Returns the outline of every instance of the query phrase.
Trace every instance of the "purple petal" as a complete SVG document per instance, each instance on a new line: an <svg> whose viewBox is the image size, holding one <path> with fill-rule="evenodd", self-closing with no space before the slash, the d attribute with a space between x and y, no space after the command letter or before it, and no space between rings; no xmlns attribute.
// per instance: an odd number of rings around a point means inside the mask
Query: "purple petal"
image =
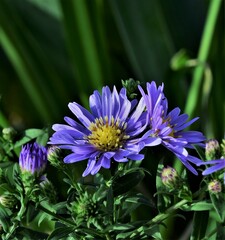
<svg viewBox="0 0 225 240"><path fill-rule="evenodd" d="M91 173L91 172L94 167L96 163L96 160L92 159L89 159L87 164L87 168L85 170L82 175L84 177Z"/></svg>
<svg viewBox="0 0 225 240"><path fill-rule="evenodd" d="M89 154L85 155L80 155L75 153L71 153L73 154L70 154L64 158L64 162L67 163L72 163L84 160L90 157L90 156Z"/></svg>
<svg viewBox="0 0 225 240"><path fill-rule="evenodd" d="M222 162L214 166L208 168L202 172L202 175L207 175L215 172L225 168L225 163L223 160Z"/></svg>
<svg viewBox="0 0 225 240"><path fill-rule="evenodd" d="M74 102L73 103L69 103L69 108L80 121L87 129L90 125L92 121L93 123L95 120L92 114L80 105Z"/></svg>
<svg viewBox="0 0 225 240"><path fill-rule="evenodd" d="M132 160L136 160L139 161L144 159L144 155L142 154L131 154L133 155L129 155L128 158Z"/></svg>
<svg viewBox="0 0 225 240"><path fill-rule="evenodd" d="M96 118L100 118L102 115L102 105L101 96L99 92L98 91L94 91L94 92L89 98L89 105L92 112L95 117Z"/></svg>

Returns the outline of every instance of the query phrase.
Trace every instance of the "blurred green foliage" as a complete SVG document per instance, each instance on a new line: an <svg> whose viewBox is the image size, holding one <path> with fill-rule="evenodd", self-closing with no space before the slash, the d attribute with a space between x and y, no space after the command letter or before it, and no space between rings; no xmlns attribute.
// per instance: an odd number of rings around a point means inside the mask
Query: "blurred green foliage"
<svg viewBox="0 0 225 240"><path fill-rule="evenodd" d="M216 0L218 7L210 12L215 15L210 21L212 29L205 33L204 39L211 37L208 48L202 50L206 54L205 59L198 59L201 41L212 1L198 0L183 1L173 0L166 1L150 0L131 1L127 0L118 1L114 0L87 0L83 1L75 0L53 0L0 0L0 27L1 53L0 75L1 79L0 92L0 120L1 125L11 125L21 129L28 127L48 125L61 121L64 115L68 114L67 104L71 101L79 101L87 107L88 103L88 97L95 89L99 89L104 85L121 85L121 79L133 78L143 82L154 80L159 83L164 82L170 108L177 106L191 115L197 115L201 117L198 127L202 129L208 137L222 138L224 133L225 107L225 98L223 92L225 88L224 77L224 13L223 9L224 1ZM175 62L170 63L176 53L182 50L188 54L182 61L183 66L179 69L173 68ZM196 88L195 71L200 65L203 71L203 77L199 77L199 84ZM192 89L189 95L190 85ZM196 60L193 65L192 59Z"/></svg>

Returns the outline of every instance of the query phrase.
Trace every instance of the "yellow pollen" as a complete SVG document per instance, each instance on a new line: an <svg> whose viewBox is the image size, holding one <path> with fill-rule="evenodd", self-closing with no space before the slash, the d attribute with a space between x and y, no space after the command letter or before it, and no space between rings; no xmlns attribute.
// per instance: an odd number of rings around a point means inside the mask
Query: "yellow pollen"
<svg viewBox="0 0 225 240"><path fill-rule="evenodd" d="M123 122L122 124L119 120L116 120L112 117L109 122L108 116L105 116L103 120L103 118L95 119L95 122L90 123L89 129L91 132L91 134L87 136L87 141L91 144L95 146L98 150L103 151L114 151L118 149L123 147L123 142L129 138L129 136L125 134L124 130L126 129L127 124Z"/></svg>

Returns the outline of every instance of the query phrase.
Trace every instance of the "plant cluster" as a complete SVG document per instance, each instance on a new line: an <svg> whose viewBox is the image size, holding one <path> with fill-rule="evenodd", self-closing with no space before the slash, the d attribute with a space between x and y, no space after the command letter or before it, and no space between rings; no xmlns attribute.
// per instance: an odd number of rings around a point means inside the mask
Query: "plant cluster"
<svg viewBox="0 0 225 240"><path fill-rule="evenodd" d="M225 235L224 223L225 215L224 169L225 165L225 143L224 139L220 145L216 139L206 140L203 134L198 131L185 130L199 118L188 120L188 114L181 114L179 107L169 111L168 101L163 91L164 85L157 87L155 82L148 83L142 87L139 82L130 79L122 82L124 87L118 91L115 86L111 92L109 86L103 87L102 92L94 91L89 100L90 111L75 102L69 104L69 108L76 118L64 117L66 124L53 124L54 133L49 136L49 129L28 129L21 133L17 133L12 127L2 129L0 139L0 234L2 240L15 239L103 239L163 239L167 240L164 233L171 219L180 217L186 219L191 217L192 228L188 231L188 236L192 239L223 239ZM148 176L155 176L154 197L149 196L142 190ZM166 150L161 159L153 156L149 160L147 151L161 147ZM169 153L173 153L176 162L181 162L183 167L177 169L167 160ZM156 161L157 169L145 168L145 161ZM195 183L195 190L190 184L194 175L200 175L200 179ZM82 177L78 175L78 168L83 167L83 161L87 162L86 168L83 172ZM147 211L147 216L140 217L136 212ZM204 170L204 165L212 165Z"/></svg>

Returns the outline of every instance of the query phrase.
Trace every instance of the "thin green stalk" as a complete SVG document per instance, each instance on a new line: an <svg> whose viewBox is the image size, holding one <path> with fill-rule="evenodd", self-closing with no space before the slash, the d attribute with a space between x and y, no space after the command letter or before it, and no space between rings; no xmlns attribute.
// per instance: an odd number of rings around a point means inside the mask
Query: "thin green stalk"
<svg viewBox="0 0 225 240"><path fill-rule="evenodd" d="M204 70L204 64L206 62L210 49L212 39L215 27L215 26L219 11L222 0L211 0L205 25L201 41L197 60L199 61L197 62L203 63L196 67L193 74L193 78L188 97L186 105L185 112L191 116L189 117L191 117L195 109L198 102L198 96L200 91L201 81L203 76Z"/></svg>

